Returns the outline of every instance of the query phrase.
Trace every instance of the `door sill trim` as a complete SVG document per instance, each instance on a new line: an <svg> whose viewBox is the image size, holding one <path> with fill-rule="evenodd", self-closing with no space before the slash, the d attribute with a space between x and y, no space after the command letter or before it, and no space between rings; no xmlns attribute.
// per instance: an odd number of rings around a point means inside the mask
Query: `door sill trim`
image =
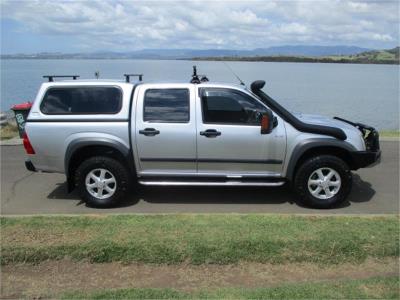
<svg viewBox="0 0 400 300"><path fill-rule="evenodd" d="M222 178L224 179L229 178L233 178L241 176L242 179L249 178L247 179L254 178L264 178L266 181L269 178L279 179L283 176L279 173L224 173L202 172L177 172L171 173L173 172L151 171L143 171L138 173L138 176L142 178L153 177L153 179L156 177L172 177L193 178L191 179L200 178L196 181L202 181L203 178Z"/></svg>
<svg viewBox="0 0 400 300"><path fill-rule="evenodd" d="M161 180L139 180L140 185L153 186L267 186L274 187L281 186L285 184L285 180L279 181L264 182L258 181L239 181L235 180L221 181L183 181Z"/></svg>

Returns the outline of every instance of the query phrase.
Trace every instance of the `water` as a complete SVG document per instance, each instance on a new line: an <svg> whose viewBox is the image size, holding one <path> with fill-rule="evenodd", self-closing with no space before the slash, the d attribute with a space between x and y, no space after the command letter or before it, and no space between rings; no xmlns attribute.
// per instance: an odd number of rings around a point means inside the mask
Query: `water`
<svg viewBox="0 0 400 300"><path fill-rule="evenodd" d="M324 64L302 63L228 62L230 66L242 79L247 85L258 78L266 81L265 91L291 111L332 116L340 116L351 120L365 123L381 129L399 129L399 66L391 65ZM122 73L144 73L145 81L160 81L178 80L189 81L193 64L197 65L200 74L205 74L213 81L237 83L236 79L222 62L203 62L164 60L1 60L1 110L6 111L14 104L33 100L43 79L41 75L52 74L79 74L83 78L94 78L94 71L100 71L100 78L122 79Z"/></svg>

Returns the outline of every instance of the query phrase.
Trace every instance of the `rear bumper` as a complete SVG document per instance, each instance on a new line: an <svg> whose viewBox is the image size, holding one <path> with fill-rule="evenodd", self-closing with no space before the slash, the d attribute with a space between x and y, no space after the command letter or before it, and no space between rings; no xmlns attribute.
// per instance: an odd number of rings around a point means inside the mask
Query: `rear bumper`
<svg viewBox="0 0 400 300"><path fill-rule="evenodd" d="M34 172L36 172L37 171L32 162L28 159L26 160L25 161L25 165L27 169L28 170Z"/></svg>
<svg viewBox="0 0 400 300"><path fill-rule="evenodd" d="M357 169L367 167L371 167L380 163L381 157L381 152L382 151L379 150L375 151L357 151L351 152L352 160L353 164L352 169Z"/></svg>

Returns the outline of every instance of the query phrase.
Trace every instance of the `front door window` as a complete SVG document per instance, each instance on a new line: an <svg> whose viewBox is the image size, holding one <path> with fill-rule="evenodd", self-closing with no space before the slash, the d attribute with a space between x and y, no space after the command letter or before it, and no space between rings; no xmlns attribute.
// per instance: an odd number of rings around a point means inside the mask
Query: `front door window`
<svg viewBox="0 0 400 300"><path fill-rule="evenodd" d="M247 95L238 91L226 89L202 89L202 96L203 122L207 124L226 124L249 125L259 126L261 121L262 116L267 110L263 105Z"/></svg>

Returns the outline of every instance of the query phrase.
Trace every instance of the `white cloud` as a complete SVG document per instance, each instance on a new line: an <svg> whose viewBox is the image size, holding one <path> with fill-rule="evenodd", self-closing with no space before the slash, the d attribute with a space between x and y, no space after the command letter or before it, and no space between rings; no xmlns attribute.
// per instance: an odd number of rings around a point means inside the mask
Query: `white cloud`
<svg viewBox="0 0 400 300"><path fill-rule="evenodd" d="M386 34L381 34L375 33L372 35L372 39L379 41L393 41L393 39L390 35Z"/></svg>
<svg viewBox="0 0 400 300"><path fill-rule="evenodd" d="M102 47L102 50L130 50L144 48L248 48L267 47L272 45L304 43L313 44L352 44L370 47L384 47L390 43L399 43L399 3L395 1L369 2L357 1L182 1L139 1L89 0L62 1L44 0L10 1L2 0L2 18L12 19L22 24L28 33L64 36L78 42L85 49Z"/></svg>
<svg viewBox="0 0 400 300"><path fill-rule="evenodd" d="M283 34L303 34L307 33L307 27L304 25L294 22L295 23L282 24L284 25L280 26L280 32Z"/></svg>

